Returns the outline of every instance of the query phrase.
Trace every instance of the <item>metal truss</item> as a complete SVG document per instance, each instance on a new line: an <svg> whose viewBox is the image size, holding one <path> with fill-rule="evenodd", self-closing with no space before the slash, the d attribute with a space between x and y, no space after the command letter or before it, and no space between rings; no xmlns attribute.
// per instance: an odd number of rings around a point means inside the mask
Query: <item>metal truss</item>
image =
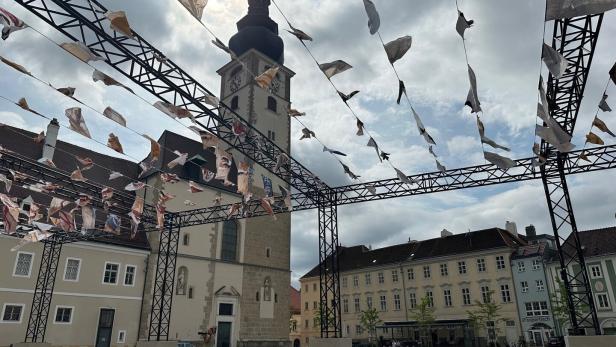
<svg viewBox="0 0 616 347"><path fill-rule="evenodd" d="M594 334L600 335L601 331L586 266L582 247L579 240L578 231L565 175L567 163L570 162L568 154L557 153L555 162L557 166L558 175L550 175L542 168L541 175L560 261L561 275L567 294L567 302L572 335L586 335L586 329L593 330ZM567 19L555 20L552 47L559 51L568 61L569 66L564 75L557 80L550 74L548 79L547 96L550 107L550 114L569 135L573 133L584 91L603 17L603 14L599 14ZM556 150L546 142L542 141L542 155L552 155Z"/></svg>
<svg viewBox="0 0 616 347"><path fill-rule="evenodd" d="M180 227L174 225L171 221L173 217L166 214L166 219L165 228L160 231L155 278L153 288L148 336L148 340L160 341L169 339L169 329L171 318L171 312L175 279L176 264L179 239Z"/></svg>
<svg viewBox="0 0 616 347"><path fill-rule="evenodd" d="M194 122L206 130L214 134L229 145L286 182L299 191L315 199L318 191L329 187L301 164L286 154L283 150L254 127L248 121L221 101L220 106L226 114L225 118L207 107L204 100L217 94L211 92L174 63L137 33L133 31L135 37L129 38L109 29L108 21L104 15L109 11L95 0L14 0L19 4L70 38L83 43L99 55L105 58L108 64L122 74L161 100L188 109L194 116ZM229 117L241 122L249 131L244 141L234 133ZM274 172L279 157L287 155L290 162Z"/></svg>
<svg viewBox="0 0 616 347"><path fill-rule="evenodd" d="M339 247L337 221L337 208L336 195L332 192L320 194L319 199L318 215L319 217L319 266L320 288L320 321L321 337L342 337L340 298L339 267Z"/></svg>

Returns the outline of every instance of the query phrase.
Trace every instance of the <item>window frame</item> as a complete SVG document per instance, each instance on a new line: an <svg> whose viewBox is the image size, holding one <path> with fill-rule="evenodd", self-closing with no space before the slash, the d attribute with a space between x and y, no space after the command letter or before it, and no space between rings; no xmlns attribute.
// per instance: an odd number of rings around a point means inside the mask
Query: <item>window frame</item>
<svg viewBox="0 0 616 347"><path fill-rule="evenodd" d="M407 271L407 279L410 280L414 280L415 278L414 272L414 268L408 268Z"/></svg>
<svg viewBox="0 0 616 347"><path fill-rule="evenodd" d="M537 291L545 291L545 284L543 280L541 279L535 281L536 283ZM541 287L540 285L541 283Z"/></svg>
<svg viewBox="0 0 616 347"><path fill-rule="evenodd" d="M589 265L590 278L593 279L598 279L604 277L602 276L603 272L602 269L601 264L592 264L594 265ZM594 271L595 269L598 271L598 275L595 275Z"/></svg>
<svg viewBox="0 0 616 347"><path fill-rule="evenodd" d="M442 263L439 265L441 276L441 277L445 277L448 276L448 264L446 263Z"/></svg>
<svg viewBox="0 0 616 347"><path fill-rule="evenodd" d="M426 290L426 294L425 295L428 299L428 303L427 307L432 308L434 308L434 296L432 291L430 290Z"/></svg>
<svg viewBox="0 0 616 347"><path fill-rule="evenodd" d="M534 271L536 271L541 269L541 261L539 259L535 259L533 260L532 269Z"/></svg>
<svg viewBox="0 0 616 347"><path fill-rule="evenodd" d="M501 295L501 299L502 303L510 303L512 302L511 297L511 292L508 284L501 284L500 287Z"/></svg>
<svg viewBox="0 0 616 347"><path fill-rule="evenodd" d="M364 277L365 277L365 285L371 285L371 273L367 272L369 273L366 273Z"/></svg>
<svg viewBox="0 0 616 347"><path fill-rule="evenodd" d="M487 268L485 260L485 258L477 258L476 260L477 268L477 272L487 272Z"/></svg>
<svg viewBox="0 0 616 347"><path fill-rule="evenodd" d="M499 270L505 270L506 268L506 264L504 256L500 255L495 257L496 263L496 269Z"/></svg>
<svg viewBox="0 0 616 347"><path fill-rule="evenodd" d="M384 284L384 274L382 271L380 273L379 271L377 275L378 279L378 283L380 284Z"/></svg>
<svg viewBox="0 0 616 347"><path fill-rule="evenodd" d="M342 299L343 307L343 313L347 314L348 312L349 314L349 304L348 297L347 299L346 297Z"/></svg>
<svg viewBox="0 0 616 347"><path fill-rule="evenodd" d="M393 295L394 307L394 311L400 311L401 309L401 305L400 294L398 293L394 293Z"/></svg>
<svg viewBox="0 0 616 347"><path fill-rule="evenodd" d="M463 305L472 305L472 300L471 296L470 289L469 287L462 287L461 290L463 301Z"/></svg>
<svg viewBox="0 0 616 347"><path fill-rule="evenodd" d="M277 101L272 95L268 96L267 101L266 109L272 112L277 113Z"/></svg>
<svg viewBox="0 0 616 347"><path fill-rule="evenodd" d="M119 330L118 332L118 336L117 343L120 344L125 344L126 342L126 337L127 333L126 330ZM123 336L123 339L121 339L121 336Z"/></svg>
<svg viewBox="0 0 616 347"><path fill-rule="evenodd" d="M444 289L443 292L445 307L452 307L453 305L453 303L451 293L451 289Z"/></svg>
<svg viewBox="0 0 616 347"><path fill-rule="evenodd" d="M23 320L25 307L25 304L21 303L13 303L7 302L3 304L3 307L0 318L0 323L5 324L21 324ZM6 312L7 306L17 307L21 307L21 309L18 321L4 320L4 317Z"/></svg>
<svg viewBox="0 0 616 347"><path fill-rule="evenodd" d="M411 309L412 309L416 308L417 304L417 300L416 293L414 292L410 292L409 295L409 305Z"/></svg>
<svg viewBox="0 0 616 347"><path fill-rule="evenodd" d="M458 271L460 275L464 275L468 273L467 272L466 261L458 261L457 263L458 267Z"/></svg>
<svg viewBox="0 0 616 347"><path fill-rule="evenodd" d="M138 266L131 264L125 264L124 270L123 285L124 286L130 287L134 287L136 282L136 278ZM126 278L128 267L132 267L134 270L132 280L132 284L126 284Z"/></svg>
<svg viewBox="0 0 616 347"><path fill-rule="evenodd" d="M18 251L15 258L14 266L12 274L13 277L28 278L30 278L32 274L32 269L34 261L35 255L35 253L31 252L22 251ZM27 254L31 256L27 275L16 274L17 266L19 262L19 258L21 254Z"/></svg>
<svg viewBox="0 0 616 347"><path fill-rule="evenodd" d="M380 306L379 304L380 312L386 312L387 310L387 299L386 295L382 294L380 295L379 296L379 300Z"/></svg>
<svg viewBox="0 0 616 347"><path fill-rule="evenodd" d="M482 285L484 286L480 286L480 288L481 298L483 303L487 303L491 302L492 298L490 294L490 287L486 285Z"/></svg>
<svg viewBox="0 0 616 347"><path fill-rule="evenodd" d="M528 292L529 288L528 281L520 281L521 291L523 293L524 293Z"/></svg>
<svg viewBox="0 0 616 347"><path fill-rule="evenodd" d="M113 285L117 286L119 281L120 274L121 268L121 264L116 262L106 261L104 264L103 271L102 282L100 282L104 285ZM117 265L117 270L116 279L115 283L107 282L105 282L105 274L107 270L107 266L108 264L115 265Z"/></svg>
<svg viewBox="0 0 616 347"><path fill-rule="evenodd" d="M356 296L353 298L354 312L357 313L361 312L361 301L359 296Z"/></svg>
<svg viewBox="0 0 616 347"><path fill-rule="evenodd" d="M73 320L75 312L75 308L74 306L60 305L56 305L55 307L53 319L53 324L60 325L72 325ZM69 322L61 322L57 321L57 317L59 309L69 309L71 310Z"/></svg>
<svg viewBox="0 0 616 347"><path fill-rule="evenodd" d="M63 281L74 282L78 282L80 277L80 273L82 261L82 259L73 257L67 257L65 263L65 267L63 277ZM76 279L67 279L66 274L67 276L67 272L69 260L75 260L79 262L77 269Z"/></svg>
<svg viewBox="0 0 616 347"><path fill-rule="evenodd" d="M222 223L221 237L220 246L220 260L226 262L234 263L239 262L240 252L239 248L240 242L240 224L233 220L228 220ZM234 256L232 260L225 251L225 243L224 245L225 237L225 226L233 224L235 228L235 242Z"/></svg>
<svg viewBox="0 0 616 347"><path fill-rule="evenodd" d="M607 292L603 293L598 293L595 295L595 299L597 303L597 307L600 309L604 309L609 310L611 309L611 305L609 300L609 296ZM606 298L605 299L607 306L602 306L601 304L601 300L599 300L599 296L600 297Z"/></svg>
<svg viewBox="0 0 616 347"><path fill-rule="evenodd" d="M431 270L430 265L424 265L423 267L423 271L424 279L430 279L431 277Z"/></svg>
<svg viewBox="0 0 616 347"><path fill-rule="evenodd" d="M397 283L399 279L398 275L398 271L397 269L393 269L392 272L392 283Z"/></svg>
<svg viewBox="0 0 616 347"><path fill-rule="evenodd" d="M516 265L517 267L517 271L518 273L523 272L525 272L525 262L523 261L517 261Z"/></svg>
<svg viewBox="0 0 616 347"><path fill-rule="evenodd" d="M352 279L353 283L353 287L356 288L360 287L359 286L359 275L355 274L357 275L353 275Z"/></svg>

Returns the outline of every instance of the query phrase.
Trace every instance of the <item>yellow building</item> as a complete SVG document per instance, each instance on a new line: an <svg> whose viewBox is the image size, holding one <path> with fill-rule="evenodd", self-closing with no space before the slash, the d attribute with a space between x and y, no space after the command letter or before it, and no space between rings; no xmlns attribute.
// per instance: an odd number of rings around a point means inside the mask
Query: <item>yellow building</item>
<svg viewBox="0 0 616 347"><path fill-rule="evenodd" d="M426 331L426 338L434 342L464 346L464 341L476 337L486 337L486 328L471 329L467 311L474 309L475 302L486 300L491 292L491 300L502 308L499 312L502 319L496 326L499 339L512 343L518 340L520 333L515 294L510 266L510 257L513 251L524 243L513 227L509 231L498 228L493 228L455 235L443 230L441 237L422 241L415 241L372 250L364 246L345 247L340 250L342 333L344 337L351 337L355 341L366 341L370 336L360 324L360 312L373 308L377 309L381 322L376 330L377 339L418 340L420 331L412 315L423 297L428 297L434 313L435 321ZM315 319L319 304L319 279L318 266L316 266L300 279L302 308L301 320L302 328L302 346L309 346L311 337L319 336L319 326Z"/></svg>

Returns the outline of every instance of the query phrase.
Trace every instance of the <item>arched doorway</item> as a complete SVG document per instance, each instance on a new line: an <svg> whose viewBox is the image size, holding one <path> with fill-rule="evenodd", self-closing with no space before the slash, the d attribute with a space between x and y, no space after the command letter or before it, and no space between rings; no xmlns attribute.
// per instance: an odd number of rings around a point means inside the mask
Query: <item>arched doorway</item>
<svg viewBox="0 0 616 347"><path fill-rule="evenodd" d="M293 343L293 347L300 347L300 341L299 339L295 339Z"/></svg>
<svg viewBox="0 0 616 347"><path fill-rule="evenodd" d="M531 345L536 346L545 346L551 336L554 336L553 328L548 325L544 323L535 323L530 327L529 332L530 341Z"/></svg>
<svg viewBox="0 0 616 347"><path fill-rule="evenodd" d="M602 332L605 335L616 335L616 319L612 318L607 318L609 319L606 319L600 324Z"/></svg>

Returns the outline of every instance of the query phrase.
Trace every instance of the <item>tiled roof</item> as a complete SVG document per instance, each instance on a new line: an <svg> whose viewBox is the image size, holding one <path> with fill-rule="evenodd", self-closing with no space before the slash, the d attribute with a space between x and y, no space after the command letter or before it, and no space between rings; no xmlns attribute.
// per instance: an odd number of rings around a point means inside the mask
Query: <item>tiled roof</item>
<svg viewBox="0 0 616 347"><path fill-rule="evenodd" d="M491 228L462 234L458 234L415 242L405 243L378 249L370 250L363 245L350 247L341 247L339 258L339 263L341 272L381 265L398 263L408 260L422 260L431 258L499 248L515 247L526 244L505 230L498 228ZM319 270L318 264L301 278L306 278L318 276Z"/></svg>
<svg viewBox="0 0 616 347"><path fill-rule="evenodd" d="M584 255L587 257L598 256L610 254L616 254L616 227L609 227L607 228L603 228L578 232L580 242L584 250ZM571 236L569 236L563 246L565 249L566 253L571 253L573 249Z"/></svg>
<svg viewBox="0 0 616 347"><path fill-rule="evenodd" d="M292 286L290 286L290 310L291 314L299 314L301 311L301 302L300 291L296 289Z"/></svg>

